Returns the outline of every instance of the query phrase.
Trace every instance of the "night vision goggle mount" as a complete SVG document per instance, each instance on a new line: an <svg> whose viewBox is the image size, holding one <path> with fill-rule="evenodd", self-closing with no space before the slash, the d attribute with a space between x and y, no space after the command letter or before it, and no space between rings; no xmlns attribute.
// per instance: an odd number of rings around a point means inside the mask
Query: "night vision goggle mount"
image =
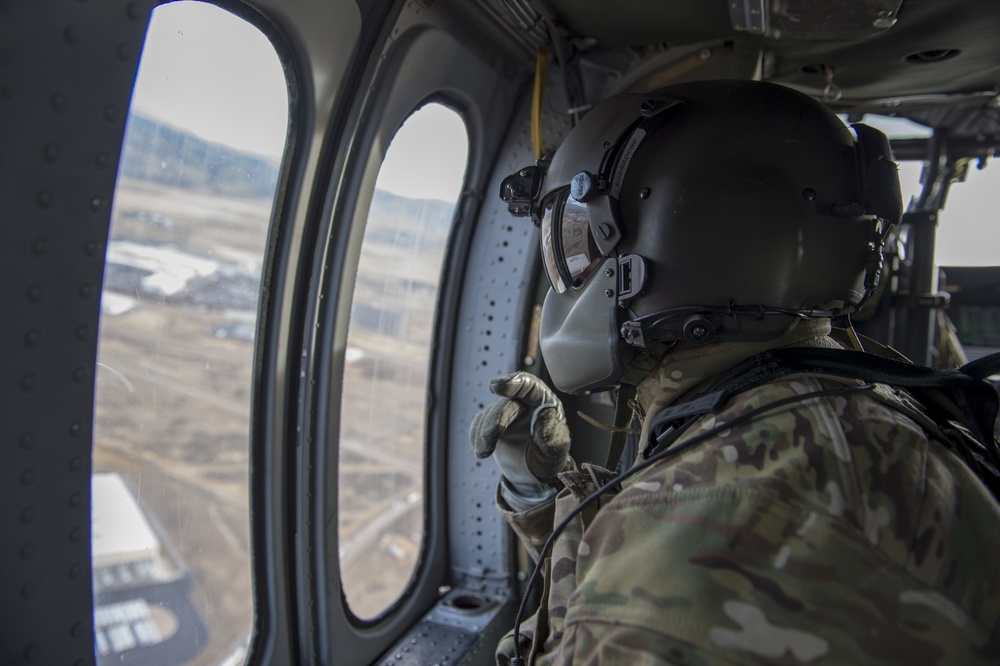
<svg viewBox="0 0 1000 666"><path fill-rule="evenodd" d="M666 98L650 98L641 103L638 116L631 121L614 142L605 144L606 149L596 175L584 170L577 173L570 183L571 196L583 204L598 194L609 194L616 199L630 160L635 150L644 138L652 134L663 125L669 114L663 113L669 109L683 104L681 100ZM543 183L554 154L549 152L533 166L525 167L502 180L500 188L500 198L508 204L508 210L512 215L520 217L531 216L534 224L539 225L540 215L538 209Z"/></svg>
<svg viewBox="0 0 1000 666"><path fill-rule="evenodd" d="M534 224L538 227L539 221L535 203L539 195L544 177L551 158L551 154L537 162L535 166L524 167L517 172L503 179L500 189L500 198L508 204L508 210L511 215L519 217L531 216Z"/></svg>

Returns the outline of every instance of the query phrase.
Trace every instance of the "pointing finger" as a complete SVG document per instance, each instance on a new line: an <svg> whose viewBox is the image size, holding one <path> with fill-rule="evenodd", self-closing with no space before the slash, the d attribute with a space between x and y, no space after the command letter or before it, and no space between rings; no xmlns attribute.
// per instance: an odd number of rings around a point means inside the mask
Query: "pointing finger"
<svg viewBox="0 0 1000 666"><path fill-rule="evenodd" d="M497 395L518 400L529 407L534 408L544 404L552 404L561 410L561 404L558 398L554 393L544 382L533 375L525 372L517 372L512 374L496 378L490 382L490 390Z"/></svg>

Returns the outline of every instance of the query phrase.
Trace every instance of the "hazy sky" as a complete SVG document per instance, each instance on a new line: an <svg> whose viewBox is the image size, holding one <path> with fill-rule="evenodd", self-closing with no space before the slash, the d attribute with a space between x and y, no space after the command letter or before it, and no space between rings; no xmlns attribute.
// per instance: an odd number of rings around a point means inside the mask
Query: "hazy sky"
<svg viewBox="0 0 1000 666"><path fill-rule="evenodd" d="M281 156L286 135L288 103L286 86L279 59L267 39L256 28L212 5L195 2L176 2L155 9L147 35L134 94L133 107L138 112L153 116L208 140L273 158Z"/></svg>
<svg viewBox="0 0 1000 666"><path fill-rule="evenodd" d="M996 211L1000 194L1000 163L991 163L982 172L971 166L966 182L951 185L945 208L940 212L936 248L936 264L943 266L1000 266L1000 226ZM900 173L904 205L908 203L911 196L919 194L920 186L919 180L921 168L918 162L906 162L901 164Z"/></svg>
<svg viewBox="0 0 1000 666"><path fill-rule="evenodd" d="M176 2L156 8L149 28L133 99L133 109L213 142L278 160L284 148L288 118L287 90L281 64L269 41L255 27L210 4L195 2ZM406 121L390 148L390 157L379 176L378 186L405 197L455 200L462 185L469 142L459 115L439 105L429 105Z"/></svg>
<svg viewBox="0 0 1000 666"><path fill-rule="evenodd" d="M435 199L450 201L456 200L463 184L467 164L468 138L463 121L457 113L439 104L428 104L409 117L398 131L389 147L376 186L405 197Z"/></svg>
<svg viewBox="0 0 1000 666"><path fill-rule="evenodd" d="M256 28L211 5L195 2L176 2L156 8L147 37L133 103L135 109L214 142L275 159L280 158L286 133L288 101L283 72L279 60L269 42ZM454 200L460 187L466 162L467 139L457 115L435 105L414 116L404 126L390 150L393 156L381 171L378 186L406 197ZM941 217L937 249L939 265L1000 265L1000 227L996 221L995 204L1000 188L1000 165L981 171L971 171L968 182L955 184ZM901 170L905 203L918 187L919 167L909 162Z"/></svg>

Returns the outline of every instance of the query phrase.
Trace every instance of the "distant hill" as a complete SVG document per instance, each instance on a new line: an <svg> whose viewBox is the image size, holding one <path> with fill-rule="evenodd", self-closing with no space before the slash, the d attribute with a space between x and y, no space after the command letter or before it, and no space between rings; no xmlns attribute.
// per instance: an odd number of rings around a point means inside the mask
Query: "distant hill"
<svg viewBox="0 0 1000 666"><path fill-rule="evenodd" d="M120 170L123 177L226 196L273 198L280 164L255 155L240 152L220 144L212 143L144 116L133 113L127 125ZM453 203L427 199L410 199L376 188L372 200L367 233L381 241L406 246L432 239L443 242L452 223Z"/></svg>
<svg viewBox="0 0 1000 666"><path fill-rule="evenodd" d="M277 163L255 155L240 152L222 145L209 142L146 117L133 113L127 125L120 170L122 176L151 182L227 196L272 198L280 168Z"/></svg>
<svg viewBox="0 0 1000 666"><path fill-rule="evenodd" d="M373 194L366 231L366 239L408 247L414 246L424 243L443 243L448 237L453 220L454 203L427 199L412 199L396 195L385 190L376 189Z"/></svg>

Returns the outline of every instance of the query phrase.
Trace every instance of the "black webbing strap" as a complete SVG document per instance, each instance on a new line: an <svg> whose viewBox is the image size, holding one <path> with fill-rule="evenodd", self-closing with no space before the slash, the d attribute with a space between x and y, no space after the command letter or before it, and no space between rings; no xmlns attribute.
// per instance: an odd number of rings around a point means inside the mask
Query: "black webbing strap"
<svg viewBox="0 0 1000 666"><path fill-rule="evenodd" d="M942 370L910 364L863 352L849 350L816 348L786 348L766 352L745 361L717 380L709 390L692 400L665 409L653 421L647 455L673 440L671 434L680 434L684 426L702 415L714 412L730 397L787 376L799 374L828 375L905 388L931 412L927 415L936 421L953 420L967 427L980 447L963 451L965 461L996 495L1000 498L1000 454L994 432L1000 401L997 391L985 378L1000 372L1000 353L988 356L954 370Z"/></svg>
<svg viewBox="0 0 1000 666"><path fill-rule="evenodd" d="M748 360L717 381L712 390L724 390L733 395L791 374L825 374L910 389L922 394L924 388L939 391L951 401L960 412L951 414L951 418L962 421L979 441L994 442L993 431L1000 403L996 389L983 378L1000 370L1000 353L954 370L941 370L902 362L863 352L849 350L814 348L786 348L766 352ZM937 405L940 400L930 399Z"/></svg>
<svg viewBox="0 0 1000 666"><path fill-rule="evenodd" d="M994 375L1000 374L1000 351L983 357L974 361L968 363L960 367L959 371L974 378L984 380Z"/></svg>
<svg viewBox="0 0 1000 666"><path fill-rule="evenodd" d="M631 426L634 414L631 403L637 392L637 386L657 364L669 345L662 342L657 342L639 350L627 364L620 380L614 423L615 430L612 435L605 464L606 469L613 470L618 468L622 454L626 447L629 435L627 431ZM631 465L633 461L628 459L627 464Z"/></svg>
<svg viewBox="0 0 1000 666"><path fill-rule="evenodd" d="M620 384L619 389L614 420L615 430L612 434L605 468L611 470L617 469L621 457L626 445L633 414L631 403L636 394L636 387L629 384Z"/></svg>
<svg viewBox="0 0 1000 666"><path fill-rule="evenodd" d="M716 390L701 394L690 400L669 406L657 414L651 422L649 433L649 440L643 452L643 457L648 458L658 451L668 446L692 423L703 415L716 412L727 399L740 391L731 393L725 390Z"/></svg>

